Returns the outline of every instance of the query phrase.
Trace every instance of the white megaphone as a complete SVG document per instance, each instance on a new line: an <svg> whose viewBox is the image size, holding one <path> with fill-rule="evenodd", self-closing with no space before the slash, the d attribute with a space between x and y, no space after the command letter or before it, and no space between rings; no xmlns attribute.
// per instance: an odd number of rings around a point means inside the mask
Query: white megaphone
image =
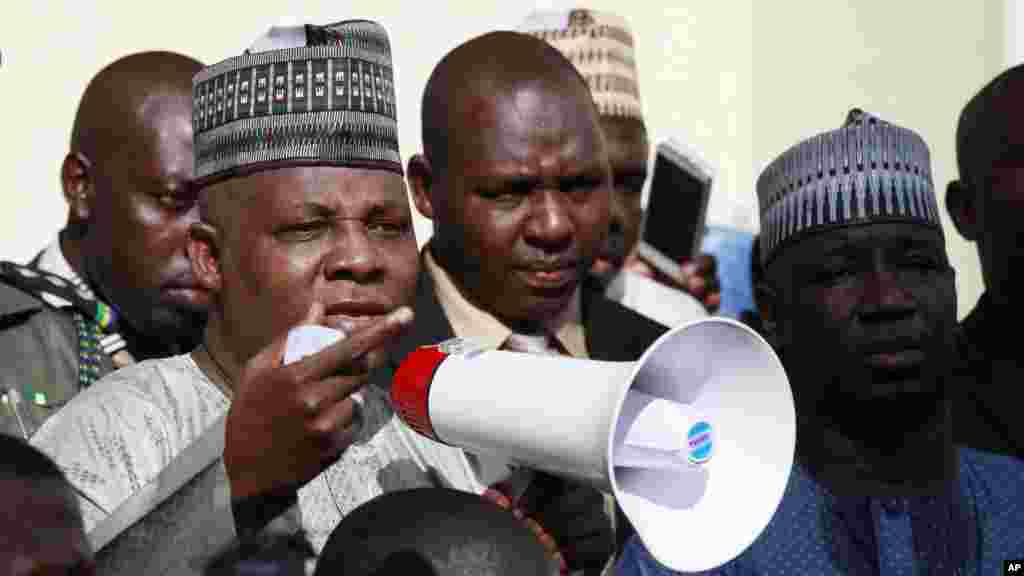
<svg viewBox="0 0 1024 576"><path fill-rule="evenodd" d="M637 362L607 362L481 349L459 339L417 349L402 362L392 382L391 399L397 413L412 429L434 440L473 452L497 455L518 464L589 484L614 496L647 549L661 563L679 572L697 572L716 568L743 553L766 527L782 499L793 462L795 446L795 409L787 376L775 352L757 333L737 321L711 317L682 325L661 336Z"/></svg>

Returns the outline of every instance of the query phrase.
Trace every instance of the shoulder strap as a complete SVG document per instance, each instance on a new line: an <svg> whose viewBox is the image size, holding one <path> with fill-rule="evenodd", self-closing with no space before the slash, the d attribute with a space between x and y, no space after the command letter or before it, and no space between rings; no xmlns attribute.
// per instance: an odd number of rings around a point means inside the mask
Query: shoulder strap
<svg viewBox="0 0 1024 576"><path fill-rule="evenodd" d="M0 281L19 289L41 301L49 307L57 308L45 295L53 296L64 302L98 324L106 331L113 329L116 319L116 315L111 307L91 297L72 283L61 277L31 266L22 265L8 261L0 261Z"/></svg>

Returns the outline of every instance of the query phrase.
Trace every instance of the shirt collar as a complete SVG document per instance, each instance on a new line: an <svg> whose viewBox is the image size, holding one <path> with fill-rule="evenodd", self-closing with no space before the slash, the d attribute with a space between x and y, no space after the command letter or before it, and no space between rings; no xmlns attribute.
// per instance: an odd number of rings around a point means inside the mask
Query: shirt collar
<svg viewBox="0 0 1024 576"><path fill-rule="evenodd" d="M39 255L36 265L38 269L58 276L72 283L86 299L95 299L93 292L88 286L75 272L64 255L60 246L59 236L48 245ZM70 306L72 304L61 297L47 293L43 293L39 295L49 304L56 307Z"/></svg>
<svg viewBox="0 0 1024 576"><path fill-rule="evenodd" d="M41 270L58 276L67 280L75 285L88 299L94 299L95 297L92 291L73 269L64 255L60 245L59 235L55 240L48 245L41 253L38 259L37 268Z"/></svg>
<svg viewBox="0 0 1024 576"><path fill-rule="evenodd" d="M499 348L513 332L493 315L475 306L460 292L451 276L433 259L428 246L424 251L424 267L434 282L438 300L449 321L456 336L473 340L486 348ZM581 291L577 287L570 304L562 313L551 319L546 327L573 356L587 358L585 335L581 317Z"/></svg>

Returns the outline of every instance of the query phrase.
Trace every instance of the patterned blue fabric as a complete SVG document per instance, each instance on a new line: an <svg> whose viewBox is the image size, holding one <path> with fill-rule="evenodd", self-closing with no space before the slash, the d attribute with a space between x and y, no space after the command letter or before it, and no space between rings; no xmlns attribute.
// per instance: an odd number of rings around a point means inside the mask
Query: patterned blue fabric
<svg viewBox="0 0 1024 576"><path fill-rule="evenodd" d="M754 310L751 270L751 251L753 240L752 234L731 228L719 226L707 226L702 243L702 252L714 256L717 261L717 267L721 288L721 303L717 315L738 319L742 310Z"/></svg>
<svg viewBox="0 0 1024 576"><path fill-rule="evenodd" d="M966 449L960 449L959 507L965 517L960 534L949 534L948 526L926 525L906 502L899 499L863 499L872 521L865 534L843 525L833 497L800 468L795 467L781 505L767 528L750 548L733 561L715 570L703 573L726 576L812 575L875 576L932 575L985 576L1002 574L1003 561L1024 556L1024 460ZM667 576L675 573L657 563L635 537L627 545L616 568L617 576ZM945 565L932 554L923 550L925 538L919 537L926 532L933 534L941 530L966 544L967 561L958 568Z"/></svg>

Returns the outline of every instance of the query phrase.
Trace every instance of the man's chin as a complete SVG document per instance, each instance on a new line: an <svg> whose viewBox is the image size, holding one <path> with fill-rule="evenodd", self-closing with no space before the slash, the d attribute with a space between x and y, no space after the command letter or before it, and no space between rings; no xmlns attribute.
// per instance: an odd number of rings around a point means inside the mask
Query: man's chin
<svg viewBox="0 0 1024 576"><path fill-rule="evenodd" d="M171 307L161 306L153 310L146 327L146 336L151 338L170 341L186 339L194 339L198 342L206 322L206 309L198 306L186 307Z"/></svg>
<svg viewBox="0 0 1024 576"><path fill-rule="evenodd" d="M514 300L515 307L504 311L498 315L514 330L524 330L531 331L545 324L566 311L572 300L576 285L565 291L553 291L545 293L532 290L521 292L522 296Z"/></svg>

